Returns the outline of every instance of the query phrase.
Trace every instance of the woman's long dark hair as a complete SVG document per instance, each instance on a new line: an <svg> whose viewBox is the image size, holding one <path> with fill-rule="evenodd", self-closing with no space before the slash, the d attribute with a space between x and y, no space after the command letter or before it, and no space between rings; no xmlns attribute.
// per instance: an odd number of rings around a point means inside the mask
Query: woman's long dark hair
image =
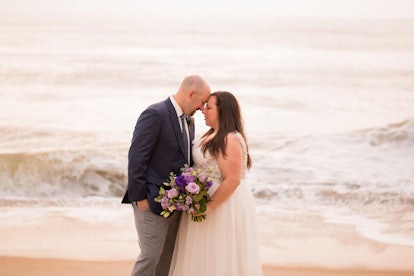
<svg viewBox="0 0 414 276"><path fill-rule="evenodd" d="M229 92L225 91L216 91L209 96L212 97L216 97L216 103L218 115L219 127L215 136L209 141L205 143L202 147L203 153L207 151L217 159L220 151L225 158L226 155L227 135L232 132L239 132L243 138L246 143L247 151L247 168L250 168L252 164L252 161L248 150L246 137L243 124L240 107L237 100L234 95ZM202 137L206 137L214 132L214 129L210 128Z"/></svg>

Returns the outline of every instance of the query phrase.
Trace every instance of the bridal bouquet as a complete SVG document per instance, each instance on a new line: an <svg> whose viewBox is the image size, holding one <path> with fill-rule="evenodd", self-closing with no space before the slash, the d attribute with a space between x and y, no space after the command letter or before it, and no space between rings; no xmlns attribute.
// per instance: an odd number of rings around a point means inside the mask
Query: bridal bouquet
<svg viewBox="0 0 414 276"><path fill-rule="evenodd" d="M177 176L172 173L170 175L170 181L162 183L166 186L170 187L170 189L166 189L160 187L159 195L154 201L160 202L163 210L160 214L166 218L175 210L180 211L184 211L188 214L191 215L192 221L200 222L206 218L206 215L200 215L206 211L206 205L210 198L207 192L213 183L211 177L207 174L199 169L195 169L187 165L181 169L181 175Z"/></svg>

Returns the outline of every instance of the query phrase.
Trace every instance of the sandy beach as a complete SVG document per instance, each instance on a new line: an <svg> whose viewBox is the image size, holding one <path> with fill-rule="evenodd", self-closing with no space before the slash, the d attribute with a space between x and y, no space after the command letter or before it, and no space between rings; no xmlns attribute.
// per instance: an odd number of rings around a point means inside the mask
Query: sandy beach
<svg viewBox="0 0 414 276"><path fill-rule="evenodd" d="M87 276L99 275L102 276L129 275L131 268L131 261L81 261L57 259L44 259L13 257L0 257L0 275L17 276L25 275L40 276L50 276L54 275L67 276ZM330 269L318 268L296 267L280 267L265 265L263 276L297 276L301 275L306 276L323 276L332 275L343 276L347 275L370 276L397 276L414 275L413 272L389 271L382 271L355 269Z"/></svg>
<svg viewBox="0 0 414 276"><path fill-rule="evenodd" d="M0 275L14 276L21 275L45 276L52 275L101 275L129 275L138 250L137 241L131 211L128 205L120 205L117 199L92 199L77 201L44 199L35 201L21 200L2 200L0 207L0 218L3 223L0 226ZM327 224L314 231L317 220L309 215L295 216L284 214L277 220L281 227L267 225L265 220L260 221L262 258L265 276L276 275L316 275L414 275L414 266L412 262L414 255L414 247L378 243L361 237L351 227ZM285 219L290 216L290 221Z"/></svg>

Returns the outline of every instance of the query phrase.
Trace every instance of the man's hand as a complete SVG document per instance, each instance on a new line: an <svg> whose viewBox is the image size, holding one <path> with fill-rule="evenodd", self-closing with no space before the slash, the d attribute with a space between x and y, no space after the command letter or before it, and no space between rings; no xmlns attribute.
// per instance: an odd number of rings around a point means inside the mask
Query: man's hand
<svg viewBox="0 0 414 276"><path fill-rule="evenodd" d="M147 199L145 199L141 201L137 201L137 205L138 207L141 211L145 211L145 210L149 209L149 204Z"/></svg>

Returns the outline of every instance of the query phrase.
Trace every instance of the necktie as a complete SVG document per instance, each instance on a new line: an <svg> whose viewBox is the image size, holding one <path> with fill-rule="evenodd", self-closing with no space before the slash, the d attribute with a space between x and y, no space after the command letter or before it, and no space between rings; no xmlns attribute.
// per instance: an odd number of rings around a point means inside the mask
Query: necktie
<svg viewBox="0 0 414 276"><path fill-rule="evenodd" d="M186 155L186 159L188 163L189 161L189 154L188 141L188 137L186 124L187 124L186 120L186 116L183 114L180 116L182 128L182 133L184 145L184 151Z"/></svg>

